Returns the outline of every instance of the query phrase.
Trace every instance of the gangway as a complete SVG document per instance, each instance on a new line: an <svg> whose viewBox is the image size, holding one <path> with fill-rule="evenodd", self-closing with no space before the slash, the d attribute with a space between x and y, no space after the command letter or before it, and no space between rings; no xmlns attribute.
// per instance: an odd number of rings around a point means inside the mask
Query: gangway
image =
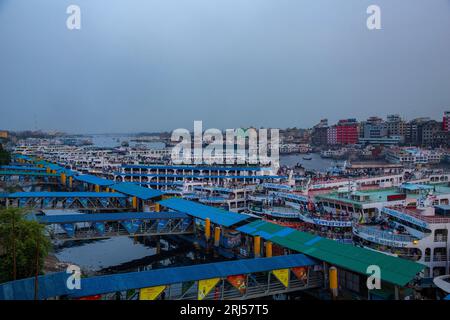
<svg viewBox="0 0 450 320"><path fill-rule="evenodd" d="M120 212L116 213L78 214L47 215L35 215L33 216L39 223L47 225L47 230L51 239L62 240L82 240L107 238L119 236L148 236L165 235L186 234L194 232L194 227L192 219L185 214L173 212L165 212L161 213L155 212Z"/></svg>

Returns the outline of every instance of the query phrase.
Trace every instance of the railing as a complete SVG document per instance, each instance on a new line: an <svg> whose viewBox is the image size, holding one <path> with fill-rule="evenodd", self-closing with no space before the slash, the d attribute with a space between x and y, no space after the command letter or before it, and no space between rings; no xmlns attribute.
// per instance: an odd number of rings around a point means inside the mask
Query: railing
<svg viewBox="0 0 450 320"><path fill-rule="evenodd" d="M434 240L434 242L447 242L447 238L448 240L447 236L439 235L435 235Z"/></svg>
<svg viewBox="0 0 450 320"><path fill-rule="evenodd" d="M211 291L203 300L242 300L258 298L283 293L320 287L323 283L323 279L320 273L310 271L310 274L306 283L303 282L294 277L290 277L289 281L289 285L287 288L282 284L272 275L268 276L267 273L260 275L249 275L247 286L245 293L241 293L233 287L226 285L226 280L221 280L216 289ZM193 287L183 294L181 286L171 286L167 299L188 300L197 300L197 287L195 284Z"/></svg>
<svg viewBox="0 0 450 320"><path fill-rule="evenodd" d="M386 240L398 242L408 243L408 244L412 242L418 238L409 235L405 235L393 234L387 231L384 231L369 227L365 226L359 226L361 225L357 226L354 226L354 230L356 230L356 234L364 233L364 234L372 236L376 238Z"/></svg>
<svg viewBox="0 0 450 320"><path fill-rule="evenodd" d="M447 261L447 257L444 253L443 255L434 255L433 260L434 261L436 262Z"/></svg>
<svg viewBox="0 0 450 320"><path fill-rule="evenodd" d="M404 208L402 207L386 207L389 209L397 211L404 214L410 215L410 216L425 222L434 224L441 223L445 224L446 223L450 223L450 218L443 217L429 216L425 216L412 211Z"/></svg>

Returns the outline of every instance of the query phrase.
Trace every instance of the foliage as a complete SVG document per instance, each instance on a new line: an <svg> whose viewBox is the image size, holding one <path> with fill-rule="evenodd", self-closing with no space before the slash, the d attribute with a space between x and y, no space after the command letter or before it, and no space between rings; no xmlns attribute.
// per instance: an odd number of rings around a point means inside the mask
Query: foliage
<svg viewBox="0 0 450 320"><path fill-rule="evenodd" d="M3 149L2 145L0 143L0 165L8 165L11 161L11 156L9 152Z"/></svg>
<svg viewBox="0 0 450 320"><path fill-rule="evenodd" d="M0 210L0 283L14 280L14 269L16 274L16 279L31 277L36 274L37 256L39 256L39 272L41 275L44 265L44 260L48 254L51 245L49 240L45 234L45 228L37 222L26 219L26 214L22 209L12 208ZM16 262L14 267L14 257Z"/></svg>

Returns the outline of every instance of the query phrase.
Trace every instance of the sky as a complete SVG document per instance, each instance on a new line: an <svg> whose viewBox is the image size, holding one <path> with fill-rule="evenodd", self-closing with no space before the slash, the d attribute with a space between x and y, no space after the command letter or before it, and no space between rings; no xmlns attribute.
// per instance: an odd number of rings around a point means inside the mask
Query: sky
<svg viewBox="0 0 450 320"><path fill-rule="evenodd" d="M340 119L352 117L363 120L372 115L384 116L396 112L409 120L422 115L441 120L443 111L450 110L450 0L127 0L0 0L0 129L13 130L41 129L80 133L150 132L185 128L192 130L194 120L203 120L203 128L274 127L311 127L324 117L333 123ZM73 3L81 8L81 30L68 30L66 26L66 8ZM381 30L370 30L366 27L367 7L373 3L381 8Z"/></svg>

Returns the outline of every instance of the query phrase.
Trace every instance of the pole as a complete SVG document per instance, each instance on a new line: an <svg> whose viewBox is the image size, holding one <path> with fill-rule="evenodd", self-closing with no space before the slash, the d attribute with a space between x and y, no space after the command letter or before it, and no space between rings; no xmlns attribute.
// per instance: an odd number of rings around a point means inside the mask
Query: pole
<svg viewBox="0 0 450 320"><path fill-rule="evenodd" d="M13 212L12 217L12 242L13 250L13 280L16 280L17 276L16 256L16 252L15 235L15 212Z"/></svg>
<svg viewBox="0 0 450 320"><path fill-rule="evenodd" d="M38 300L38 284L39 266L39 250L40 238L38 234L36 241L36 264L35 281L35 285L34 300Z"/></svg>

